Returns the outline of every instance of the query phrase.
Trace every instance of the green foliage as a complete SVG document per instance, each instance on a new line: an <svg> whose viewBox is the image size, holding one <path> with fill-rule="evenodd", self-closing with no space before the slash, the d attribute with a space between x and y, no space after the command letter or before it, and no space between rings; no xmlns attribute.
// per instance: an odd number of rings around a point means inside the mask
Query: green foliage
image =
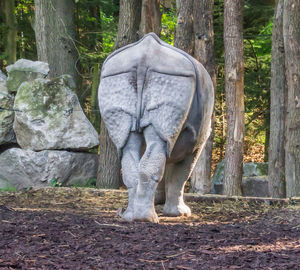
<svg viewBox="0 0 300 270"><path fill-rule="evenodd" d="M269 139L267 137L269 125L269 109L270 104L269 99L270 93L270 70L271 56L272 36L274 5L273 1L267 0L260 1L252 0L246 0L244 8L244 54L245 76L245 109L246 131L246 139L248 143L252 144L256 143L267 144ZM224 149L225 138L223 132L223 122L225 111L225 84L224 55L223 24L224 18L223 14L224 8L224 0L215 0L214 17L215 42L217 69L216 117L216 123L217 129L215 139L215 147Z"/></svg>
<svg viewBox="0 0 300 270"><path fill-rule="evenodd" d="M53 187L61 187L62 185L62 183L58 182L58 180L54 178L50 180L50 186Z"/></svg>
<svg viewBox="0 0 300 270"><path fill-rule="evenodd" d="M245 101L246 117L246 136L254 142L259 142L266 145L266 152L267 154L268 144L270 109L270 86L271 76L270 72L271 68L272 28L273 30L273 19L272 15L274 11L273 7L265 7L259 6L253 10L257 10L257 16L261 16L259 21L254 20L247 31L254 34L245 39L245 89L246 97ZM261 14L261 10L264 10L264 14ZM250 16L256 12L252 12Z"/></svg>
<svg viewBox="0 0 300 270"><path fill-rule="evenodd" d="M271 20L274 13L274 9L275 1L273 0L247 0L245 1L244 12L244 33L246 36L257 35L263 30L270 21Z"/></svg>
<svg viewBox="0 0 300 270"><path fill-rule="evenodd" d="M34 24L34 0L15 0L16 6L15 11L17 23L16 25L17 31L17 58L25 58L33 60L37 59L36 51L35 36L33 28ZM6 42L7 30L8 28L5 22L5 15L3 10L0 10L0 67L2 71L7 64L6 60L7 56L5 53ZM4 0L0 4L4 5Z"/></svg>
<svg viewBox="0 0 300 270"><path fill-rule="evenodd" d="M174 45L174 39L176 31L177 25L177 16L176 9L172 7L168 9L163 7L161 9L162 15L161 22L162 24L161 39L166 42L172 45Z"/></svg>
<svg viewBox="0 0 300 270"><path fill-rule="evenodd" d="M0 69L4 70L3 69L4 64L5 66L7 56L5 52L6 45L7 31L8 28L6 24L5 23L5 18L4 9L2 8L4 4L4 1L0 2L0 40Z"/></svg>
<svg viewBox="0 0 300 270"><path fill-rule="evenodd" d="M95 188L96 186L96 178L91 178L93 179L89 179L85 185L75 184L74 183L73 187L79 188L77 187L88 188Z"/></svg>
<svg viewBox="0 0 300 270"><path fill-rule="evenodd" d="M4 23L1 23L0 24L0 36L4 38L1 38L0 41L0 69L3 70L4 64L5 66L7 56L5 52L6 41L5 37L6 39L7 32L7 28ZM1 22L1 14L0 16L0 22Z"/></svg>
<svg viewBox="0 0 300 270"><path fill-rule="evenodd" d="M0 188L0 192L16 192L16 188L14 187L8 187L4 188Z"/></svg>
<svg viewBox="0 0 300 270"><path fill-rule="evenodd" d="M79 0L76 4L76 16L77 37L76 44L78 49L80 61L80 71L83 81L81 88L84 89L81 96L79 96L81 103L85 105L85 112L96 129L98 130L100 126L99 121L99 117L95 117L95 114L99 114L97 104L97 91L99 80L95 79L95 76L100 76L100 69L103 62L106 58L114 49L115 38L117 34L118 22L119 5L118 1L106 0Z"/></svg>
<svg viewBox="0 0 300 270"><path fill-rule="evenodd" d="M95 63L102 63L107 56L113 51L114 41L117 31L118 18L116 16L118 13L117 6L113 1L103 0L79 0L76 6L76 23L78 36L77 41L83 77L86 78L91 78L92 73L91 70Z"/></svg>
<svg viewBox="0 0 300 270"><path fill-rule="evenodd" d="M18 0L16 5L16 9L17 29L18 34L17 37L17 46L18 50L17 54L17 58L25 58L33 60L37 59L36 51L35 34L33 29L34 25L34 0Z"/></svg>
<svg viewBox="0 0 300 270"><path fill-rule="evenodd" d="M96 178L92 178L87 181L79 181L81 182L85 182L87 183L83 185L81 184L73 184L73 187L78 188L78 187L87 188L95 188L96 186ZM63 186L62 183L58 182L58 180L54 178L50 180L50 186L53 187L61 187Z"/></svg>
<svg viewBox="0 0 300 270"><path fill-rule="evenodd" d="M101 58L102 56L102 61L114 50L114 46L115 38L117 34L117 20L111 15L107 15L106 13L102 12L101 11L102 31L102 53Z"/></svg>

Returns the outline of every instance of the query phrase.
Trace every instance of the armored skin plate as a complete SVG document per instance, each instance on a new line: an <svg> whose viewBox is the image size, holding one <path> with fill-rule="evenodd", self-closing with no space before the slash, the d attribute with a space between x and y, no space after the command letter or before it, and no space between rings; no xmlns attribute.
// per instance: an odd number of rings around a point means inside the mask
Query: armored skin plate
<svg viewBox="0 0 300 270"><path fill-rule="evenodd" d="M141 132L147 125L152 125L161 138L167 142L167 153L169 157L179 135L183 127L187 125L187 120L197 87L197 67L191 58L187 55L163 42L153 34L149 34L138 42L124 47L110 55L104 63L101 75L101 82L99 88L99 104L102 116L108 130L110 136L119 151L123 148L131 131ZM199 116L201 120L201 110L198 110L197 116L199 124ZM194 126L192 121L190 125L194 129L199 129L199 125ZM200 90L197 93L197 101L201 99ZM197 134L197 130L193 131Z"/></svg>

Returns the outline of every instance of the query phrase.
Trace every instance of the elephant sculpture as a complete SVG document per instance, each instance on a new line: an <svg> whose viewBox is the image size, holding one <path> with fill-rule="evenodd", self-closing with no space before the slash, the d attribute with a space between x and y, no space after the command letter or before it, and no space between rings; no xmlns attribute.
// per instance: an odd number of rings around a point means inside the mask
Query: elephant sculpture
<svg viewBox="0 0 300 270"><path fill-rule="evenodd" d="M158 222L158 218L154 206L155 194L165 197L165 202L163 210L164 214L170 216L191 215L190 209L184 202L183 198L184 186L190 175L206 141L211 131L211 119L214 102L214 93L212 81L208 73L200 63L188 54L160 40L154 33L149 33L137 42L126 46L112 53L105 61L102 68L98 96L100 111L110 137L115 145L121 158L123 180L128 190L129 199L127 209L122 215L123 219L130 221L136 220ZM155 192L159 184L165 188L163 193Z"/></svg>

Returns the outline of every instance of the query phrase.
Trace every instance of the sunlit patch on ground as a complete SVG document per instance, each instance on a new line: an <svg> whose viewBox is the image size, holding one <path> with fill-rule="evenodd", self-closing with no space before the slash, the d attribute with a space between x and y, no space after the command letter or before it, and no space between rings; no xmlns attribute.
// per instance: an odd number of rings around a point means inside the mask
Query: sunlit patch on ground
<svg viewBox="0 0 300 270"><path fill-rule="evenodd" d="M191 217L163 217L162 206L157 206L155 210L159 213L160 225L142 222L126 223L116 214L119 208L126 209L127 199L127 192L77 188L48 188L46 189L25 191L20 193L0 193L0 230L2 234L0 240L0 269L299 269L300 261L300 206L296 203L292 204L270 205L253 201L242 200L204 201L200 202L188 201L193 213Z"/></svg>

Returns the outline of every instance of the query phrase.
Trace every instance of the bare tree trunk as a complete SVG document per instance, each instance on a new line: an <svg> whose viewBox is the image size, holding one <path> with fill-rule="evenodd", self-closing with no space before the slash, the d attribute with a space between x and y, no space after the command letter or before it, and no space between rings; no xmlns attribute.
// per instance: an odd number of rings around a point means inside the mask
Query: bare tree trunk
<svg viewBox="0 0 300 270"><path fill-rule="evenodd" d="M300 196L300 26L300 0L284 0L283 27L283 31L285 50L286 62L286 77L288 89L287 115L286 130L286 144L285 167L286 177L287 195L288 197L295 196Z"/></svg>
<svg viewBox="0 0 300 270"><path fill-rule="evenodd" d="M216 67L214 45L214 30L213 28L214 0L194 0L194 29L196 37L195 40L195 50L194 55L197 60L202 63L209 73L212 79L214 85L214 89L216 89ZM214 114L212 117L212 132L198 160L191 178L191 183L190 192L193 192L201 194L205 194L210 192L211 164L214 133Z"/></svg>
<svg viewBox="0 0 300 270"><path fill-rule="evenodd" d="M92 81L91 98L91 109L90 120L94 127L99 128L100 126L100 118L98 102L98 89L100 78L100 65L99 63L95 63L93 67L93 77Z"/></svg>
<svg viewBox="0 0 300 270"><path fill-rule="evenodd" d="M193 22L193 1L189 0L179 0L177 10L178 10L177 25L176 35L175 37L174 46L183 50L191 55L193 54L194 48Z"/></svg>
<svg viewBox="0 0 300 270"><path fill-rule="evenodd" d="M6 24L8 28L7 39L6 47L7 61L8 64L12 64L16 61L17 45L16 47L17 31L16 24L17 24L16 20L15 11L15 1L9 0L5 0L4 5L5 16L6 20Z"/></svg>
<svg viewBox="0 0 300 270"><path fill-rule="evenodd" d="M285 137L285 125L287 92L285 72L285 55L284 50L283 27L283 10L284 0L278 0L277 3L274 16L274 20L272 40L272 51L271 74L271 109L270 116L271 120L270 125L270 136L269 157L268 170L269 188L270 196L275 197L285 197L285 151L284 147Z"/></svg>
<svg viewBox="0 0 300 270"><path fill-rule="evenodd" d="M100 135L99 139L100 143L100 148L99 167L97 181L97 186L101 188L119 188L122 183L120 170L121 166L117 151L115 146L109 137L108 133L103 121L101 121L100 130ZM118 33L117 40L115 45L115 49L117 49L138 40L138 31L140 23L141 13L141 0L135 0L131 1L121 0L120 3L120 9L119 20Z"/></svg>
<svg viewBox="0 0 300 270"><path fill-rule="evenodd" d="M140 33L141 33L140 37L150 32L153 32L160 36L161 30L161 15L162 15L160 11L160 0L142 0L141 20L140 25Z"/></svg>
<svg viewBox="0 0 300 270"><path fill-rule="evenodd" d="M225 56L225 72L227 115L227 135L225 161L224 178L224 194L231 196L236 195L241 195L242 170L243 158L243 146L245 125L244 124L244 74L243 51L243 0L224 0L224 34Z"/></svg>
<svg viewBox="0 0 300 270"><path fill-rule="evenodd" d="M133 42L137 41L139 38L139 29L141 18L141 0L130 0L132 1L124 0L120 0L120 8L119 17L118 32L117 39L115 45L115 49L117 49Z"/></svg>
<svg viewBox="0 0 300 270"><path fill-rule="evenodd" d="M74 39L75 39L74 10L74 0L35 0L35 33L37 45L38 60L49 63L51 77L55 77L64 74L70 74L74 79L78 87L81 79L80 78L77 68L78 60L78 54Z"/></svg>
<svg viewBox="0 0 300 270"><path fill-rule="evenodd" d="M104 124L104 121L101 120L100 129L99 142L100 140L100 148L99 165L97 181L97 187L101 188L116 189L120 187L122 182L121 179L121 166L116 147L115 146L109 137L108 132Z"/></svg>
<svg viewBox="0 0 300 270"><path fill-rule="evenodd" d="M91 108L92 110L89 118L91 122L97 130L100 130L100 118L98 102L98 88L100 80L101 67L99 62L97 61L93 66L93 75L91 93ZM101 14L100 6L98 5L94 5L94 6L90 8L90 16L94 18L93 24L93 28L92 28L95 33L90 37L94 41L92 42L91 42L93 50L98 53L98 54L102 52L102 48L103 46L98 46L99 42L102 45L103 41L103 37L101 33L99 36L98 32L96 35L96 32L100 31L102 33L102 25L101 18L100 14Z"/></svg>

